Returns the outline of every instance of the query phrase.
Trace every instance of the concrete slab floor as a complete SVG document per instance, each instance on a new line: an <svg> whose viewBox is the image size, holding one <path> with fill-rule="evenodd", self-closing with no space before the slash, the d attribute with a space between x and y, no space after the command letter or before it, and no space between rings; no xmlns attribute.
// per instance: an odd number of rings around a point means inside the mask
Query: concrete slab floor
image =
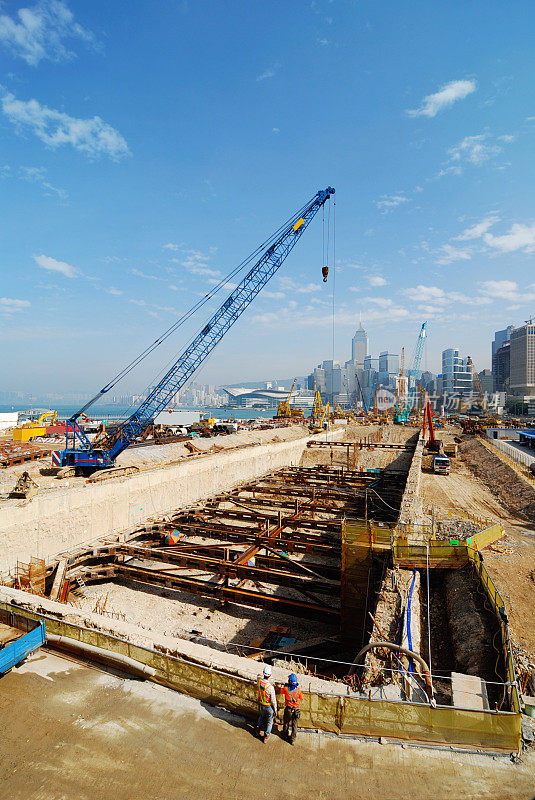
<svg viewBox="0 0 535 800"><path fill-rule="evenodd" d="M524 754L521 764L513 764L508 758L453 752L328 737L315 734L301 734L293 748L275 734L266 745L255 739L242 719L151 683L122 678L64 657L41 651L0 680L0 705L2 720L2 743L0 761L1 796L13 800L104 800L159 800L182 797L190 800L255 799L300 800L314 795L315 800L396 796L397 800L438 797L453 800L488 797L497 800L532 798L535 784L535 752Z"/></svg>

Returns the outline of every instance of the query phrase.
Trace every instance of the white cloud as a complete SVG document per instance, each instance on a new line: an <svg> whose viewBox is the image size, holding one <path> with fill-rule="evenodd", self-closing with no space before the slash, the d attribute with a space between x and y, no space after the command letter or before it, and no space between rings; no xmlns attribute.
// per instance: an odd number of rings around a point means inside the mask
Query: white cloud
<svg viewBox="0 0 535 800"><path fill-rule="evenodd" d="M68 193L62 189L54 186L46 180L46 168L28 167L22 167L20 170L20 176L23 180L39 184L45 191L45 194L51 194L56 195L59 199L64 200L68 199Z"/></svg>
<svg viewBox="0 0 535 800"><path fill-rule="evenodd" d="M454 291L446 291L439 287L435 286L429 286L421 284L415 287L410 287L402 290L402 293L411 300L419 305L422 310L427 312L430 308L436 310L443 310L444 307L453 303L457 304L472 305L484 305L492 302L488 297L474 296L470 296Z"/></svg>
<svg viewBox="0 0 535 800"><path fill-rule="evenodd" d="M108 156L114 160L118 160L130 154L127 142L118 131L97 116L87 119L71 117L67 114L40 104L37 100L20 101L11 93L5 93L2 98L2 110L5 115L17 128L29 130L48 146L54 148L68 144L91 157Z"/></svg>
<svg viewBox="0 0 535 800"><path fill-rule="evenodd" d="M182 265L186 267L190 273L199 276L206 276L214 278L217 278L221 276L221 272L218 270L214 270L203 266L199 266L194 263L192 264L185 262L184 261ZM214 282L217 283L218 281Z"/></svg>
<svg viewBox="0 0 535 800"><path fill-rule="evenodd" d="M517 300L518 286L517 282L508 280L491 280L489 281L481 282L482 291L490 297L503 298L510 300Z"/></svg>
<svg viewBox="0 0 535 800"><path fill-rule="evenodd" d="M160 279L156 276L144 273L136 268L134 268L129 271L134 275L145 279L154 280L158 280Z"/></svg>
<svg viewBox="0 0 535 800"><path fill-rule="evenodd" d="M499 217L495 216L488 216L473 226L465 229L460 235L453 238L457 241L466 241L481 238L489 229L499 221Z"/></svg>
<svg viewBox="0 0 535 800"><path fill-rule="evenodd" d="M513 252L519 250L528 253L535 252L535 222L530 225L517 223L513 224L508 232L500 236L496 236L490 233L485 233L484 240L487 245L504 253Z"/></svg>
<svg viewBox="0 0 535 800"><path fill-rule="evenodd" d="M42 268L48 270L58 272L69 278L74 278L80 275L80 272L76 268L65 262L59 261L43 254L34 257L35 262Z"/></svg>
<svg viewBox="0 0 535 800"><path fill-rule="evenodd" d="M302 293L304 294L317 292L322 288L320 284L312 283L312 282L303 285L286 276L279 276L279 283L284 291Z"/></svg>
<svg viewBox="0 0 535 800"><path fill-rule="evenodd" d="M121 296L124 292L112 286L105 290L108 294L115 296Z"/></svg>
<svg viewBox="0 0 535 800"><path fill-rule="evenodd" d="M321 290L321 285L312 282L297 288L297 293L311 293L316 292Z"/></svg>
<svg viewBox="0 0 535 800"><path fill-rule="evenodd" d="M402 193L394 195L382 195L379 201L374 201L377 208L381 210L383 213L387 213L402 204L406 203L411 200Z"/></svg>
<svg viewBox="0 0 535 800"><path fill-rule="evenodd" d="M73 58L75 54L64 46L63 40L73 38L94 44L93 34L75 22L73 14L62 0L42 0L31 8L20 8L17 12L18 21L5 14L0 15L0 40L14 55L23 59L31 66L37 66L41 60L60 61Z"/></svg>
<svg viewBox="0 0 535 800"><path fill-rule="evenodd" d="M402 293L414 302L422 303L437 302L435 301L444 302L446 299L446 293L438 287L434 286L419 285L415 287L404 289Z"/></svg>
<svg viewBox="0 0 535 800"><path fill-rule="evenodd" d="M273 127L272 130L272 132L276 135L280 133L280 129L277 127Z"/></svg>
<svg viewBox="0 0 535 800"><path fill-rule="evenodd" d="M281 300L285 298L285 296L284 292L274 292L266 290L262 291L262 298Z"/></svg>
<svg viewBox="0 0 535 800"><path fill-rule="evenodd" d="M459 260L471 260L471 255L470 251L453 247L452 245L447 244L443 245L439 253L439 257L435 260L437 264L446 265Z"/></svg>
<svg viewBox="0 0 535 800"><path fill-rule="evenodd" d="M449 107L457 101L465 98L476 90L476 83L472 80L459 80L446 83L438 92L425 96L419 109L408 110L407 115L414 117L419 116L434 117L441 111Z"/></svg>
<svg viewBox="0 0 535 800"><path fill-rule="evenodd" d="M373 297L364 297L364 302L372 303L383 308L387 308L393 305L393 301L389 298Z"/></svg>
<svg viewBox="0 0 535 800"><path fill-rule="evenodd" d="M452 161L457 162L467 161L476 166L480 166L484 163L500 153L503 148L496 143L492 143L490 134L485 133L466 137L460 142L448 151Z"/></svg>
<svg viewBox="0 0 535 800"><path fill-rule="evenodd" d="M164 245L163 244L163 249L167 249L169 250L176 251L180 250L181 246L181 245L174 243L168 243Z"/></svg>
<svg viewBox="0 0 535 800"><path fill-rule="evenodd" d="M507 300L516 304L517 308L528 303L532 303L535 299L535 284L531 284L525 288L520 288L516 281L504 280L491 280L480 283L482 293L492 299Z"/></svg>
<svg viewBox="0 0 535 800"><path fill-rule="evenodd" d="M276 63L257 76L256 81L259 82L274 77L280 66L278 63Z"/></svg>
<svg viewBox="0 0 535 800"><path fill-rule="evenodd" d="M10 314L20 312L31 305L30 301L12 298L0 297L0 311L6 314Z"/></svg>
<svg viewBox="0 0 535 800"><path fill-rule="evenodd" d="M387 281L381 276L375 275L376 276L371 275L373 276L367 276L367 279L371 286L375 287L379 287L387 285Z"/></svg>

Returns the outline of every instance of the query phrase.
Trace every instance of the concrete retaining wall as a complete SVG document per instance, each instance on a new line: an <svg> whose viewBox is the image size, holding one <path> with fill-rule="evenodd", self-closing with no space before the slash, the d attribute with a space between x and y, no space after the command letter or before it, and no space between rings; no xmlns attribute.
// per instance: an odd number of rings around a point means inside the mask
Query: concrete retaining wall
<svg viewBox="0 0 535 800"><path fill-rule="evenodd" d="M36 619L45 619L47 632L81 641L112 652L123 654L155 669L157 673L151 680L214 705L254 719L258 712L255 681L260 666L248 659L216 651L201 645L160 636L150 647L137 632L129 641L132 626L119 621L105 620L108 632L89 628L97 615L83 615L74 609L6 587L0 587L0 607ZM345 684L328 682L308 675L298 675L304 698L301 704L300 726L307 729L362 736L384 737L509 752L518 751L521 740L521 713L475 711L448 707L433 708L426 704L390 702L352 693ZM287 681L287 670L274 666L272 681L281 685Z"/></svg>
<svg viewBox="0 0 535 800"><path fill-rule="evenodd" d="M298 464L308 441L314 437L304 437L292 441L259 445L197 458L123 478L110 479L102 483L87 483L38 495L33 500L0 509L0 572L15 568L17 560L25 562L34 557L47 559L76 546L129 529L144 522L151 516L164 514L220 492L228 490L239 484L285 466ZM340 430L336 429L321 436L336 440L340 435Z"/></svg>
<svg viewBox="0 0 535 800"><path fill-rule="evenodd" d="M420 489L422 464L424 441L421 431L412 460L401 504L399 522L401 524L419 524L423 523L423 503L419 493Z"/></svg>

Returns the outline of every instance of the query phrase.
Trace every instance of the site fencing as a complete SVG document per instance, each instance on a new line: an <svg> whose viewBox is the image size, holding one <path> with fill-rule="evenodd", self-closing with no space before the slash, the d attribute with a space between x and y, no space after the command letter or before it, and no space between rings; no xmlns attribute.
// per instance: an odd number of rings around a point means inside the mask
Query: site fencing
<svg viewBox="0 0 535 800"><path fill-rule="evenodd" d="M503 442L499 440L494 440L489 438L481 437L480 440L483 445L492 453L492 452L518 474L534 486L535 486L535 477L531 472L528 465L517 460L502 449ZM511 449L516 451L516 447Z"/></svg>
<svg viewBox="0 0 535 800"><path fill-rule="evenodd" d="M486 593L501 628L502 644L506 672L504 689L508 696L510 708L516 712L520 713L520 700L508 626L508 618L504 602L492 579L483 563L478 550L468 547L468 558Z"/></svg>
<svg viewBox="0 0 535 800"><path fill-rule="evenodd" d="M302 683L303 698L299 723L301 728L362 736L385 737L433 744L486 749L492 751L517 752L521 744L521 714L512 712L500 711L469 710L421 703L375 699L371 696L351 696L349 687L343 687L340 693L308 690ZM155 673L151 680L194 697L215 706L220 706L251 719L256 719L258 712L257 693L255 680L182 658L135 644L111 634L94 630L43 614L39 614L17 607L16 612L33 619L44 619L48 633L80 641L114 653L119 653L153 668ZM1 601L0 607L13 611L11 604Z"/></svg>
<svg viewBox="0 0 535 800"><path fill-rule="evenodd" d="M535 460L535 456L525 452L503 440L493 439L489 438L487 443L499 450L506 455L512 460L519 464L529 467Z"/></svg>
<svg viewBox="0 0 535 800"><path fill-rule="evenodd" d="M520 713L520 702L508 626L508 619L504 602L484 564L481 549L502 538L505 532L501 523L492 526L467 539L436 540L429 537L426 541L421 538L412 539L408 537L408 526L398 526L387 533L384 528L377 529L371 522L365 528L360 525L352 543L353 547L366 548L377 553L385 551L387 538L389 536L393 562L400 567L409 569L442 568L460 568L471 565L488 599L501 630L501 644L506 673L504 677L504 690L508 696L509 706L514 712ZM351 524L346 524L346 536Z"/></svg>

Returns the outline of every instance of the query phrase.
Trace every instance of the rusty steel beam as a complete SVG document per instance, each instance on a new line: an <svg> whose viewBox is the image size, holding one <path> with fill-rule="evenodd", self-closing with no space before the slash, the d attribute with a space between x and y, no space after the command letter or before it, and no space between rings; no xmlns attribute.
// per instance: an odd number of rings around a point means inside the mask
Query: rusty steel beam
<svg viewBox="0 0 535 800"><path fill-rule="evenodd" d="M232 579L236 578L290 587L299 590L303 589L321 594L340 596L340 581L327 581L284 570L264 568L249 565L239 559L245 557L245 553L240 554L237 560L233 562L204 555L168 551L125 544L118 547L118 555L126 555L131 556L139 560L168 563L181 568L201 570ZM255 555L248 555L249 560Z"/></svg>
<svg viewBox="0 0 535 800"><path fill-rule="evenodd" d="M283 535L276 540L280 548L288 552L297 552L330 556L336 556L340 554L341 548L341 538L335 539L292 532ZM257 531L245 528L240 529L234 528L223 531L221 526L214 527L207 523L186 524L178 523L177 525L180 529L193 535L211 539L220 539L223 534L226 538L235 542L263 543L264 539Z"/></svg>
<svg viewBox="0 0 535 800"><path fill-rule="evenodd" d="M222 585L188 577L172 575L167 572L163 573L138 567L131 567L127 565L117 564L113 567L117 575L138 582L178 589L198 595L215 597L221 600L252 607L266 608L280 613L319 620L337 624L340 616L340 609L317 603L306 602L250 590Z"/></svg>
<svg viewBox="0 0 535 800"><path fill-rule="evenodd" d="M186 512L179 512L172 517L172 522L168 523L167 528L184 524L195 524L198 520L202 522L216 518L225 518L247 522L265 523L268 515L254 511L244 512L233 509L210 508L194 514ZM321 532L341 532L341 523L340 518L312 520L308 517L301 517L300 519L287 524L287 528L294 528L312 529ZM278 522L278 516L273 513L269 517L269 521L274 523ZM237 531L241 528L236 526ZM248 530L244 526L243 530ZM221 523L213 523L216 525Z"/></svg>
<svg viewBox="0 0 535 800"><path fill-rule="evenodd" d="M299 565L313 570L324 578L336 581L340 581L341 571L340 565L320 563L313 561L292 561L276 555L257 555L255 559L255 565L265 569L295 572L301 571ZM224 559L227 552L231 561L244 551L235 547L235 543L218 544L195 544L187 543L183 544L169 545L162 549L158 542L144 542L145 546L161 550L159 551L189 554L203 554L216 559ZM286 548L280 546L280 540L277 540L276 545L282 551L286 552Z"/></svg>
<svg viewBox="0 0 535 800"><path fill-rule="evenodd" d="M353 448L360 449L374 450L375 449L390 449L410 451L414 451L416 448L416 444L410 443L395 443L379 442L373 443L351 442L309 442L306 447L310 448L323 447L353 449Z"/></svg>

